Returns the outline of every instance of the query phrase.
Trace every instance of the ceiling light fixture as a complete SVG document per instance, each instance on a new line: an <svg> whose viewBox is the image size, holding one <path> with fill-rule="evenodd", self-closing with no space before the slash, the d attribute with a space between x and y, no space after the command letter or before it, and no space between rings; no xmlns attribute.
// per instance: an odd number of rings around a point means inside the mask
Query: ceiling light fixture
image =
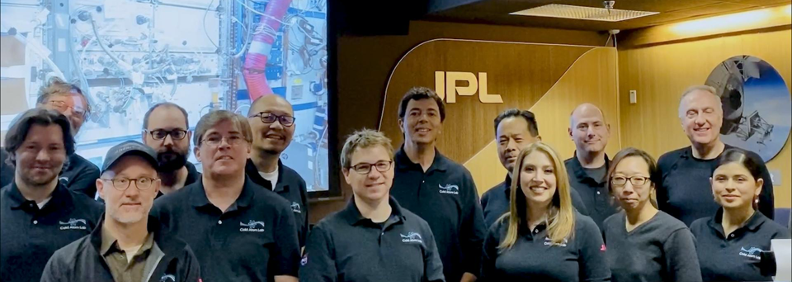
<svg viewBox="0 0 792 282"><path fill-rule="evenodd" d="M550 4L511 13L509 15L515 15L558 18L586 20L613 22L617 22L658 14L658 12L641 11L614 9L615 1L603 1L603 8L599 8L559 4Z"/></svg>

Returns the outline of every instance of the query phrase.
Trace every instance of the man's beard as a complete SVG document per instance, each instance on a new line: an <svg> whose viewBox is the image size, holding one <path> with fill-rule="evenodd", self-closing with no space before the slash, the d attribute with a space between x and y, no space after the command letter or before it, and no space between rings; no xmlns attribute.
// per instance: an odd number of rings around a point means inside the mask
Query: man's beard
<svg viewBox="0 0 792 282"><path fill-rule="evenodd" d="M159 152L157 157L159 165L159 172L169 173L174 172L180 169L185 166L187 159L186 152L178 152L172 149L166 149L165 151Z"/></svg>
<svg viewBox="0 0 792 282"><path fill-rule="evenodd" d="M38 176L31 175L31 173L23 173L22 176L22 182L30 186L32 186L36 187L45 185L50 183L54 180L59 177L58 173L52 172L54 173L50 175Z"/></svg>

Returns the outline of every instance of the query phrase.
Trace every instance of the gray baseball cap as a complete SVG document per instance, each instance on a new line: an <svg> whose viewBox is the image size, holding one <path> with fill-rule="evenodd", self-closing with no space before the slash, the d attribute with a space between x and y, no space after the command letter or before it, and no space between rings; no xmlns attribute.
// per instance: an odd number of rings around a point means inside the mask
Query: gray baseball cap
<svg viewBox="0 0 792 282"><path fill-rule="evenodd" d="M108 150L100 173L103 173L110 169L112 166L125 156L132 155L136 155L142 157L150 163L156 171L159 167L157 159L157 153L151 148L137 141L126 141L114 146Z"/></svg>

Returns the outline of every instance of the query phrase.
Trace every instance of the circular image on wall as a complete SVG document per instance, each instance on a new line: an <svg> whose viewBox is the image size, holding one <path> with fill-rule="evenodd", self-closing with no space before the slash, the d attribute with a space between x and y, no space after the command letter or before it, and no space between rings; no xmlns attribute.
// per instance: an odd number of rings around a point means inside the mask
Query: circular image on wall
<svg viewBox="0 0 792 282"><path fill-rule="evenodd" d="M735 56L724 61L715 68L707 79L706 84L715 87L722 102L724 114L721 132L721 140L727 144L752 151L760 155L765 162L771 160L783 147L789 135L792 124L792 101L789 90L783 79L775 69L765 61L753 56Z"/></svg>

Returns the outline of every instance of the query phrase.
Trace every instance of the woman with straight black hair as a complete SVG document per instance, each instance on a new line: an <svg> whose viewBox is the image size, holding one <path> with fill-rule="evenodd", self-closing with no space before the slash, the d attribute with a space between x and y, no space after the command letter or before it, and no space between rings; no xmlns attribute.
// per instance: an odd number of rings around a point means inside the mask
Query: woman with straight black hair
<svg viewBox="0 0 792 282"><path fill-rule="evenodd" d="M647 152L634 148L626 148L619 152L611 162L607 183L610 194L620 205L621 211L604 220L603 233L607 248L606 254L612 274L612 281L618 282L671 281L701 281L701 275L692 234L684 223L658 209L655 197L655 184L658 174L656 161Z"/></svg>
<svg viewBox="0 0 792 282"><path fill-rule="evenodd" d="M790 239L790 233L788 229L769 219L756 210L756 199L760 194L765 180L760 177L759 165L741 149L728 149L721 156L710 180L715 201L721 206L713 217L698 219L692 223L691 230L697 241L697 250L703 281L771 281L775 273L775 261L763 254L770 250L770 240L775 239Z"/></svg>

